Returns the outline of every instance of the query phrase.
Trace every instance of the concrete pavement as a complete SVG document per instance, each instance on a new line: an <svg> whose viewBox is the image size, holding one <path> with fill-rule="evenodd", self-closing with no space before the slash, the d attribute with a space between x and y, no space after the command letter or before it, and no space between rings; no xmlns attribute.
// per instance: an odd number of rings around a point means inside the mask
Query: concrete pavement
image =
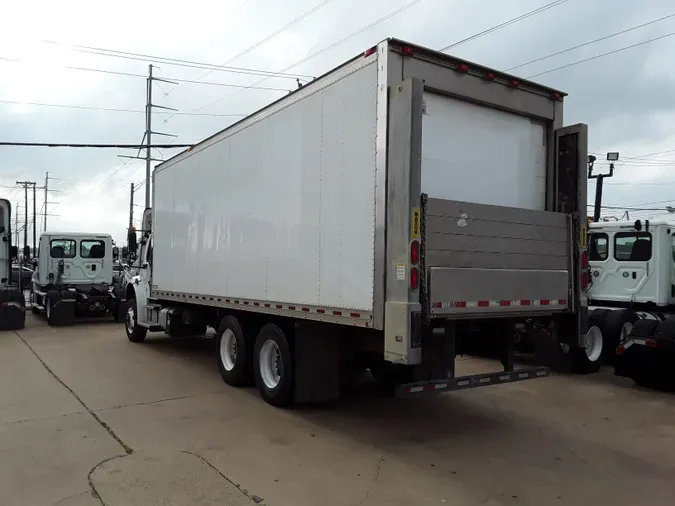
<svg viewBox="0 0 675 506"><path fill-rule="evenodd" d="M145 344L129 344L120 325L101 323L53 329L30 317L25 331L0 334L0 484L6 504L88 506L94 504L241 504L294 505L492 505L658 505L675 503L675 398L671 395L639 389L606 373L585 377L560 377L409 400L379 398L367 388L356 390L335 406L282 410L266 405L252 388L234 389L221 383L214 358L213 341L206 339L180 340L149 338Z"/></svg>

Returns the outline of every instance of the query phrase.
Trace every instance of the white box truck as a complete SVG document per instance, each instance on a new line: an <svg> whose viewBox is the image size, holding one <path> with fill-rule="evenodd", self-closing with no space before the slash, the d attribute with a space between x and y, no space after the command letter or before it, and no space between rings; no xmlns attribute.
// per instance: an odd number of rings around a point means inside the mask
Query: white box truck
<svg viewBox="0 0 675 506"><path fill-rule="evenodd" d="M547 376L546 366L513 370L514 325L526 322L539 330L542 353L550 363L591 372L597 365L585 353L586 310L585 269L587 130L585 124L563 128L563 93L486 67L390 38L281 99L157 166L154 171L152 209L145 212L140 242L132 232L128 244L141 269L127 287L127 338L142 342L148 330L177 335L217 330L219 367L225 381L236 386L254 378L264 399L275 405L335 398L339 390L339 370L347 362L369 369L383 384L394 383L400 396L473 387ZM461 377L454 372L455 357L464 340L493 338L501 344L504 371Z"/></svg>

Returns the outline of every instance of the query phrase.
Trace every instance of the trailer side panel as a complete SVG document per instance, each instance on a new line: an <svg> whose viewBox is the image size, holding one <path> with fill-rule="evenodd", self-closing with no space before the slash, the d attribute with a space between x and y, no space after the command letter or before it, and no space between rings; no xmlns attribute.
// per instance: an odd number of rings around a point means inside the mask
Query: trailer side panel
<svg viewBox="0 0 675 506"><path fill-rule="evenodd" d="M253 300L303 304L318 307L346 308L370 312L373 308L377 78L376 55L351 63L300 90L284 101L219 134L203 146L161 166L155 173L153 291L179 296L227 296Z"/></svg>

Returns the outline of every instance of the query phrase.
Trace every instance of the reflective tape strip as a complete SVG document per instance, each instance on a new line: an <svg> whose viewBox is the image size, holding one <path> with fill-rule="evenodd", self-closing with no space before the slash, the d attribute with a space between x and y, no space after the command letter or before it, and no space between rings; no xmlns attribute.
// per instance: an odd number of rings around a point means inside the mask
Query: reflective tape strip
<svg viewBox="0 0 675 506"><path fill-rule="evenodd" d="M455 309L472 308L495 307L512 307L545 306L563 306L567 305L567 299L538 299L534 300L526 299L521 299L517 300L503 300L493 301L489 300L467 301L436 301L431 303L431 307L438 309Z"/></svg>

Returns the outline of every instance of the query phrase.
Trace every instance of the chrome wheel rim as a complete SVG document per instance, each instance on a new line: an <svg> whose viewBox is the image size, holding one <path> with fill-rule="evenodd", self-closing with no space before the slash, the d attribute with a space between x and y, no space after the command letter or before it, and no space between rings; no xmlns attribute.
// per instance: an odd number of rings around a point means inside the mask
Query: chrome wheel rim
<svg viewBox="0 0 675 506"><path fill-rule="evenodd" d="M601 356L603 348L603 337L602 332L598 326L592 326L584 336L584 347L588 360L595 363Z"/></svg>
<svg viewBox="0 0 675 506"><path fill-rule="evenodd" d="M235 366L237 358L237 343L233 331L230 329L226 329L221 338L220 345L220 352L221 362L223 366L227 371L231 371Z"/></svg>
<svg viewBox="0 0 675 506"><path fill-rule="evenodd" d="M261 378L268 389L274 389L279 385L283 372L280 349L274 340L269 339L264 342L260 350L259 359L259 366Z"/></svg>
<svg viewBox="0 0 675 506"><path fill-rule="evenodd" d="M135 312L133 307L129 307L127 310L126 317L126 324L127 330L130 334L133 333L135 326Z"/></svg>

